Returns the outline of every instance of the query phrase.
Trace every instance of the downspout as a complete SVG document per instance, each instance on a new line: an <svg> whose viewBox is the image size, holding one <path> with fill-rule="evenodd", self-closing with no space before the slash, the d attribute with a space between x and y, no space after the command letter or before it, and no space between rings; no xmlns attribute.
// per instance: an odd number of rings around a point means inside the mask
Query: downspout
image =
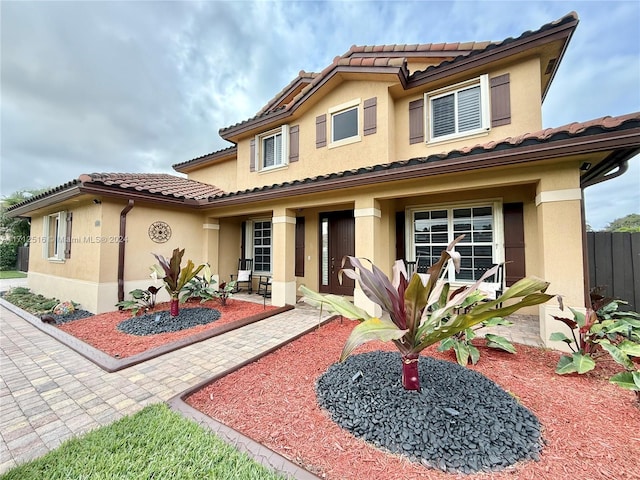
<svg viewBox="0 0 640 480"><path fill-rule="evenodd" d="M134 201L130 199L127 206L121 211L120 215L119 238L118 266L117 280L118 284L118 302L124 301L124 269L125 255L126 233L126 217L128 213L134 206Z"/></svg>
<svg viewBox="0 0 640 480"><path fill-rule="evenodd" d="M586 215L585 206L584 187L581 190L581 209L582 241L583 263L584 298L585 307L591 308L591 301L590 292L591 288L590 283L590 270L588 250L588 245L586 227Z"/></svg>

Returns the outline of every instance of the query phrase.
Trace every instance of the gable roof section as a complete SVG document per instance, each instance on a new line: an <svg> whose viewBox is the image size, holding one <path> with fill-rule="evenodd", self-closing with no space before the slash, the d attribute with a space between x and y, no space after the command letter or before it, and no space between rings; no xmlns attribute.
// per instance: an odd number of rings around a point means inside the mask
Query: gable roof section
<svg viewBox="0 0 640 480"><path fill-rule="evenodd" d="M414 88L444 77L498 60L547 43L559 40L563 42L560 55L544 67L548 75L542 89L543 99L546 94L572 34L578 24L578 17L575 12L571 12L560 19L544 25L538 30L525 32L515 39L508 38L500 42L475 42L399 45L353 46L345 54L334 58L333 62L318 74L309 74L303 71L282 91L271 100L252 118L219 130L221 137L233 142L242 134L256 128L284 120L293 114L295 110L331 78L337 74L347 72L389 74L397 75L404 89ZM442 62L410 75L407 66L407 60L412 58L443 58ZM303 83L307 84L287 103L283 102L294 88Z"/></svg>
<svg viewBox="0 0 640 480"><path fill-rule="evenodd" d="M221 161L234 158L237 156L237 146L234 145L221 150L216 151L190 160L172 165L172 168L177 171L182 173L186 173L211 164Z"/></svg>
<svg viewBox="0 0 640 480"><path fill-rule="evenodd" d="M8 209L9 215L14 216L22 215L34 210L50 206L80 195L86 194L129 199L133 199L178 206L196 206L205 200L225 193L216 186L168 174L154 173L93 173L83 174L77 179L71 181L35 196Z"/></svg>
<svg viewBox="0 0 640 480"><path fill-rule="evenodd" d="M613 178L607 174L617 167L625 169L625 162L640 152L640 112L616 117L605 117L585 122L576 122L556 128L549 128L535 132L439 154L365 167L235 192L227 193L208 199L208 206L224 206L298 195L393 181L475 170L498 166L513 165L568 156L613 150L613 154L601 163L600 179ZM597 182L588 172L582 176L582 188Z"/></svg>

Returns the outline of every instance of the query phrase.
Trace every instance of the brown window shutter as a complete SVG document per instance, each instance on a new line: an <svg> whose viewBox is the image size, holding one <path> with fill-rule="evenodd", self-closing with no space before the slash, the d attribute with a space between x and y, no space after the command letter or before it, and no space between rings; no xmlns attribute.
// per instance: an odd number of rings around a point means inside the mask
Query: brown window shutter
<svg viewBox="0 0 640 480"><path fill-rule="evenodd" d="M255 166L256 158L256 142L253 138L250 142L250 172L254 172L256 168Z"/></svg>
<svg viewBox="0 0 640 480"><path fill-rule="evenodd" d="M290 127L289 132L289 161L290 163L299 161L299 126L298 125Z"/></svg>
<svg viewBox="0 0 640 480"><path fill-rule="evenodd" d="M490 79L491 99L491 126L494 127L502 125L506 125L511 123L510 104L510 83L509 74L508 73Z"/></svg>
<svg viewBox="0 0 640 480"><path fill-rule="evenodd" d="M66 229L65 248L64 253L65 259L69 259L71 256L71 249L72 243L71 239L72 231L72 212L67 212L66 219Z"/></svg>
<svg viewBox="0 0 640 480"><path fill-rule="evenodd" d="M424 99L419 99L409 103L409 116L410 144L420 143L424 141Z"/></svg>
<svg viewBox="0 0 640 480"><path fill-rule="evenodd" d="M364 101L364 135L375 134L377 129L377 97L373 97Z"/></svg>
<svg viewBox="0 0 640 480"><path fill-rule="evenodd" d="M326 146L326 117L326 113L317 117L316 118L316 148L320 148Z"/></svg>
<svg viewBox="0 0 640 480"><path fill-rule="evenodd" d="M295 238L295 277L304 277L305 251L305 217L296 217Z"/></svg>
<svg viewBox="0 0 640 480"><path fill-rule="evenodd" d="M524 230L523 203L508 203L503 205L505 246L505 261L510 263L505 264L505 272L506 286L510 286L526 276L525 267L525 251Z"/></svg>

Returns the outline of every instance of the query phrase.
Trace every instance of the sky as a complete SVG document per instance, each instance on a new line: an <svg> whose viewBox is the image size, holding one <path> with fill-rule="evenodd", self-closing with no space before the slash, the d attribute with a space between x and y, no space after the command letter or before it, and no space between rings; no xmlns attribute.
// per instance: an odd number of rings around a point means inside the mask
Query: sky
<svg viewBox="0 0 640 480"><path fill-rule="evenodd" d="M543 127L557 127L573 122L640 111L640 1L467 1L377 2L129 1L4 1L0 2L1 69L0 74L0 194L57 186L91 172L161 172L177 174L170 166L231 145L218 136L218 130L250 118L302 70L319 72L353 45L433 43L472 41L500 41L536 29L575 10L581 19L543 106ZM630 162L630 170L619 178L585 189L587 222L596 230L629 213L640 213L640 155Z"/></svg>

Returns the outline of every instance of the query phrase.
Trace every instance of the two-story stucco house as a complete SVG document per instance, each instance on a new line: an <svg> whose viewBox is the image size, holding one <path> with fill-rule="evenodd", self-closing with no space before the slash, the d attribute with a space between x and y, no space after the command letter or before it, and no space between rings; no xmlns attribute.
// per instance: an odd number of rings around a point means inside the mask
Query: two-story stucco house
<svg viewBox="0 0 640 480"><path fill-rule="evenodd" d="M369 259L389 274L395 259L434 259L453 237L466 233L458 248L464 258L460 273L449 271L450 279L460 285L476 279L490 264L505 262L506 288L522 276L539 276L551 282L550 291L564 295L565 304L584 308L588 278L585 274L583 188L625 172L626 162L640 151L640 112L542 130L541 106L579 20L573 13L533 31L500 42L404 45L354 46L319 73L302 72L253 117L219 130L231 147L172 166L186 177L161 174L87 174L14 207L11 214L31 217L33 237L28 282L35 291L81 302L84 308L97 312L108 310L131 289L149 285L149 267L154 261L151 252L168 256L175 247L186 248L186 258L208 263L222 281L237 273L239 258L252 258L254 278L263 273L272 277L272 301L275 305L294 304L300 284L320 291L354 296L356 303L371 308L363 294L350 283L340 284L336 274L345 253ZM548 339L547 321L557 306L548 304L529 311L540 315L541 338Z"/></svg>

